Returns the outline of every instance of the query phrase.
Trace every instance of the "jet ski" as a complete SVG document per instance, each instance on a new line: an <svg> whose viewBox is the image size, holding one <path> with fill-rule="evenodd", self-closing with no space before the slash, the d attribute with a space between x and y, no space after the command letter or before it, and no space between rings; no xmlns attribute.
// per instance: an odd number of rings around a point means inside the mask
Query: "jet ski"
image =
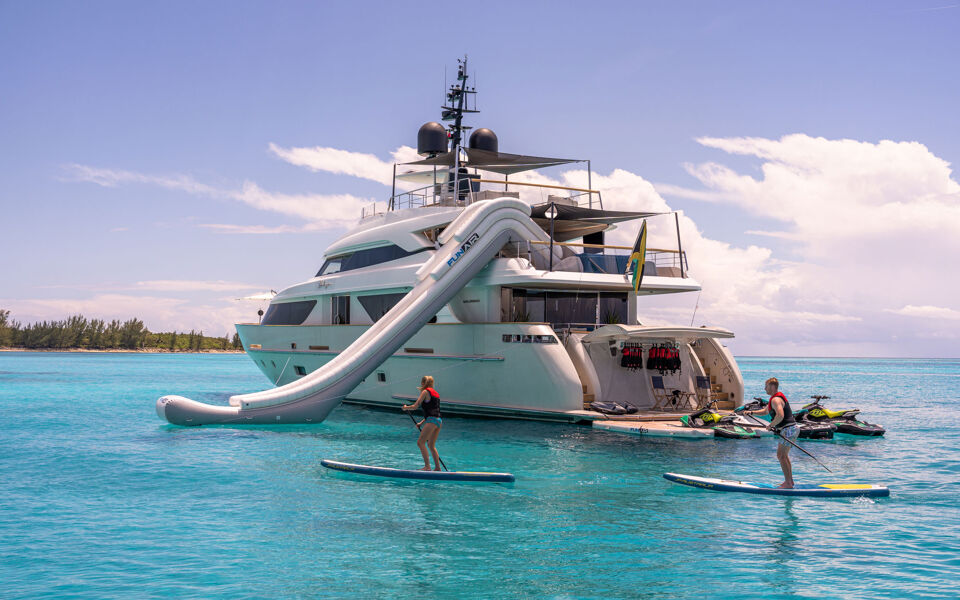
<svg viewBox="0 0 960 600"><path fill-rule="evenodd" d="M814 401L806 405L794 414L800 414L804 422L817 423L828 423L836 427L837 433L865 436L883 436L886 429L880 425L869 423L858 419L859 409L839 410L831 410L822 406L821 401L830 398L829 396L819 395L810 396Z"/></svg>
<svg viewBox="0 0 960 600"><path fill-rule="evenodd" d="M821 421L813 421L804 419L805 410L801 409L800 411L795 411L794 416L799 429L798 437L801 439L833 439L834 433L839 431L838 427L831 422ZM735 413L741 413L747 411L759 410L767 406L767 401L761 398L754 398L752 402L742 405L734 410ZM769 415L759 415L759 418L769 421Z"/></svg>
<svg viewBox="0 0 960 600"><path fill-rule="evenodd" d="M590 404L591 409L603 414L614 415L636 414L638 411L637 407L627 404L620 404L615 402L595 401Z"/></svg>
<svg viewBox="0 0 960 600"><path fill-rule="evenodd" d="M680 418L683 426L695 428L711 428L714 432L714 436L729 439L751 439L760 437L758 432L740 415L722 415L708 407Z"/></svg>

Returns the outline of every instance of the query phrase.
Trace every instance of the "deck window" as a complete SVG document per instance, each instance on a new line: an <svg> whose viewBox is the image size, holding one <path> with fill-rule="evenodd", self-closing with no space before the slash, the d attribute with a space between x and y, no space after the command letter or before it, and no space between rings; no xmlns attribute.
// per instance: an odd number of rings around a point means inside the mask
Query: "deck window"
<svg viewBox="0 0 960 600"><path fill-rule="evenodd" d="M335 257L325 261L317 273L316 276L335 274L341 271L342 262L345 257Z"/></svg>
<svg viewBox="0 0 960 600"><path fill-rule="evenodd" d="M412 251L407 251L395 245L389 245L359 251L344 255L327 259L317 273L317 276L326 275L363 268L399 259L429 249L423 248Z"/></svg>
<svg viewBox="0 0 960 600"><path fill-rule="evenodd" d="M370 295L364 296L358 296L358 300L373 322L377 322L405 296L405 293L393 293L391 294Z"/></svg>
<svg viewBox="0 0 960 600"><path fill-rule="evenodd" d="M582 324L627 323L627 294L612 292L560 292L503 288L501 299L501 319L505 322L545 322L555 324Z"/></svg>
<svg viewBox="0 0 960 600"><path fill-rule="evenodd" d="M262 320L262 325L301 325L306 319L317 303L317 300L306 300L308 301L288 302L271 304L268 309Z"/></svg>
<svg viewBox="0 0 960 600"><path fill-rule="evenodd" d="M332 310L331 323L335 325L342 325L350 323L350 296L346 295L347 296L332 296L331 299Z"/></svg>
<svg viewBox="0 0 960 600"><path fill-rule="evenodd" d="M298 376L305 376L306 372L305 367L297 365L294 366L295 371Z"/></svg>
<svg viewBox="0 0 960 600"><path fill-rule="evenodd" d="M609 292L601 292L599 295L599 324L626 324L628 321L628 306L627 293Z"/></svg>

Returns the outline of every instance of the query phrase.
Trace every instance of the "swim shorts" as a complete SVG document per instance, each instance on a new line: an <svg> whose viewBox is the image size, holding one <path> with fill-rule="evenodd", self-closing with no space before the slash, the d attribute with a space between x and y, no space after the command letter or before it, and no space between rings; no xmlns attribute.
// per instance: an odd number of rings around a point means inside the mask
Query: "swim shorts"
<svg viewBox="0 0 960 600"><path fill-rule="evenodd" d="M779 445L787 447L792 447L789 443L782 438L795 442L799 435L799 427L795 424L786 427L779 431L779 432L782 437L779 441Z"/></svg>

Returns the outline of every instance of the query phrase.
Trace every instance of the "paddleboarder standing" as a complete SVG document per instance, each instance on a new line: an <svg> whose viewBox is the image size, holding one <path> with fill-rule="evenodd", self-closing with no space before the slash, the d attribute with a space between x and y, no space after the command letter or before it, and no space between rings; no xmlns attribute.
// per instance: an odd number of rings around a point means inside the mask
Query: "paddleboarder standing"
<svg viewBox="0 0 960 600"><path fill-rule="evenodd" d="M768 428L780 435L777 451L777 456L784 475L784 482L778 487L791 490L794 486L792 474L792 466L789 456L791 445L787 440L794 441L798 438L799 429L788 401L784 394L779 391L779 382L774 376L765 381L765 388L770 397L767 407L754 411L749 411L749 414L768 414L772 417Z"/></svg>
<svg viewBox="0 0 960 600"><path fill-rule="evenodd" d="M434 459L435 471L441 471L441 461L435 445L442 426L442 420L440 414L439 394L433 388L434 380L432 376L427 375L422 377L419 388L421 391L417 400L414 404L401 406L404 411L412 411L422 407L424 419L417 423L420 433L417 443L422 455L425 465L421 470L426 471L431 471L428 448Z"/></svg>

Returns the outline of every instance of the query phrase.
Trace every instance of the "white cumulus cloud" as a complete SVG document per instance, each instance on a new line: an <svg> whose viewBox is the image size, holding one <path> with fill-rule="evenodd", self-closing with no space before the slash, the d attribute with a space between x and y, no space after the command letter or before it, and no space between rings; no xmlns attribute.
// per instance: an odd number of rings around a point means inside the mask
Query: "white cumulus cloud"
<svg viewBox="0 0 960 600"><path fill-rule="evenodd" d="M887 309L887 312L905 316L942 320L960 320L960 310L943 307L924 305L920 306L908 305L898 309Z"/></svg>
<svg viewBox="0 0 960 600"><path fill-rule="evenodd" d="M215 224L201 224L200 226L220 233L255 234L290 233L308 231L318 231L348 227L359 219L362 207L371 204L372 200L347 194L285 194L266 190L253 182L245 181L239 189L222 188L206 184L182 174L159 176L123 170L100 168L77 164L65 165L68 180L92 183L105 187L138 184L152 185L215 199L236 201L257 209L276 213L306 221L298 226L286 226L274 227L259 225Z"/></svg>
<svg viewBox="0 0 960 600"><path fill-rule="evenodd" d="M798 134L775 139L751 138L700 138L702 145L759 161L759 176L747 174L715 161L686 167L705 187L710 200L773 222L769 231L754 232L780 239L792 250L789 263L766 263L776 276L758 289L764 305L784 311L809 310L857 317L860 321L794 332L798 338L840 343L859 343L865 352L893 355L929 353L928 329L890 319L890 306L905 306L898 314L918 316L933 307L955 305L960 285L950 274L960 254L960 188L948 163L917 142L835 140ZM777 335L796 329L793 319L756 322ZM707 310L729 314L733 297ZM937 337L960 338L957 328L949 326ZM941 355L956 355L954 349L943 344L935 351ZM756 339L775 337L757 330ZM704 296L715 293L705 286Z"/></svg>

